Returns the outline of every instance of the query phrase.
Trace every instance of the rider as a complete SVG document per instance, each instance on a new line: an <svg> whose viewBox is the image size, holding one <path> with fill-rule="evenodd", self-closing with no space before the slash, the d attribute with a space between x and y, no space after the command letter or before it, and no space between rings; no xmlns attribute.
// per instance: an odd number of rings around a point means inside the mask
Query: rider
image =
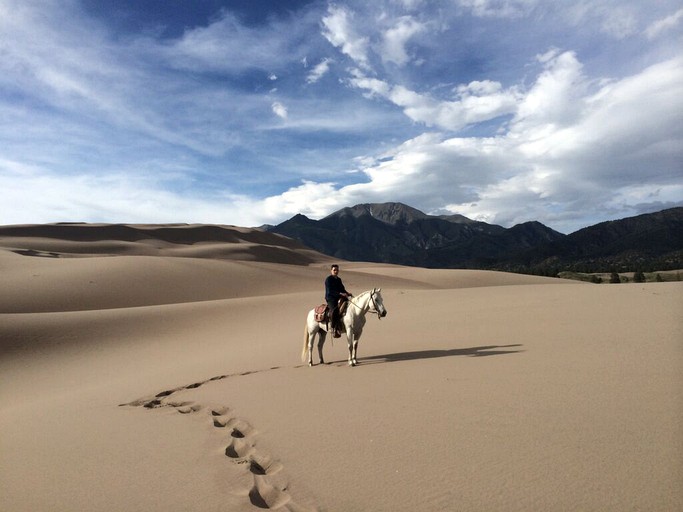
<svg viewBox="0 0 683 512"><path fill-rule="evenodd" d="M325 281L325 297L331 316L331 326L333 330L333 335L336 339L341 336L340 327L339 302L341 297L345 300L352 296L345 288L341 279L338 275L339 271L339 264L332 264L330 268L330 274Z"/></svg>

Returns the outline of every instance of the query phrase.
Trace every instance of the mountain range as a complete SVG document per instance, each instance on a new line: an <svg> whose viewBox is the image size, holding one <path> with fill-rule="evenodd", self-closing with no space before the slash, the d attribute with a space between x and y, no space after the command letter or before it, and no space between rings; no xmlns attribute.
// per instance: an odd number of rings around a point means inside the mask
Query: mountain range
<svg viewBox="0 0 683 512"><path fill-rule="evenodd" d="M359 205L342 209L320 220L312 220L300 214L276 226L267 226L268 230L297 240L315 250L343 260L377 262L434 268L466 268L493 269L555 276L561 270L588 272L683 269L683 208L679 207L623 219L596 224L567 235L558 232L536 221L527 222L508 228L469 219L461 215L439 216L429 215L404 204L391 202Z"/></svg>

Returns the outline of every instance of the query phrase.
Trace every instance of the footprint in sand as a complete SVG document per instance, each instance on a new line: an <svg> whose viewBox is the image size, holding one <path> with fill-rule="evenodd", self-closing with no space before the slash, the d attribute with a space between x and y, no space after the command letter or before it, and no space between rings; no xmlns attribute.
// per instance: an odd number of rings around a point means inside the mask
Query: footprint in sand
<svg viewBox="0 0 683 512"><path fill-rule="evenodd" d="M273 485L268 478L283 470L283 464L273 460L269 455L259 453L250 439L255 433L255 429L247 422L239 418L230 418L226 415L227 408L212 411L214 426L229 429L231 439L225 450L225 455L240 464L249 463L249 470L253 476L253 484L249 493L250 502L256 507L266 509L277 509L289 504L295 506L291 501L291 496L286 492L286 485Z"/></svg>
<svg viewBox="0 0 683 512"><path fill-rule="evenodd" d="M245 438L253 435L257 432L249 423L244 420L237 418L232 418L225 415L213 415L213 423L216 428L226 428L230 429L232 438Z"/></svg>
<svg viewBox="0 0 683 512"><path fill-rule="evenodd" d="M214 409L211 411L214 427L219 428L225 428L230 430L231 439L225 451L226 456L235 459L242 459L247 457L254 452L254 446L246 437L253 435L255 431L249 423L241 419L227 416L228 408Z"/></svg>
<svg viewBox="0 0 683 512"><path fill-rule="evenodd" d="M214 427L221 428L225 428L229 422L230 422L231 418L223 416L214 416L213 421L213 423Z"/></svg>
<svg viewBox="0 0 683 512"><path fill-rule="evenodd" d="M201 405L190 402L187 402L176 405L174 404L169 404L175 407L179 413L184 414L188 414L192 413L197 412L202 409Z"/></svg>
<svg viewBox="0 0 683 512"><path fill-rule="evenodd" d="M254 448L252 444L242 438L237 437L233 437L230 442L226 448L225 455L233 459L241 459L245 458L254 453Z"/></svg>
<svg viewBox="0 0 683 512"><path fill-rule="evenodd" d="M254 453L250 458L250 470L253 474L261 476L269 475L273 475L279 472L283 469L283 465L279 462L275 461L268 455L258 454Z"/></svg>
<svg viewBox="0 0 683 512"><path fill-rule="evenodd" d="M163 391L159 393L154 397L158 398L161 398L169 396L179 390L177 389L172 389L174 390L169 390Z"/></svg>
<svg viewBox="0 0 683 512"><path fill-rule="evenodd" d="M286 489L280 489L272 485L264 479L255 477L255 481L253 486L249 493L249 497L252 504L258 508L269 509L276 509L285 505L291 501L291 496L286 492Z"/></svg>
<svg viewBox="0 0 683 512"><path fill-rule="evenodd" d="M219 409L212 409L211 414L213 422L214 427L221 428L226 427L227 423L230 421L231 417L227 415L230 409L226 407L223 407Z"/></svg>

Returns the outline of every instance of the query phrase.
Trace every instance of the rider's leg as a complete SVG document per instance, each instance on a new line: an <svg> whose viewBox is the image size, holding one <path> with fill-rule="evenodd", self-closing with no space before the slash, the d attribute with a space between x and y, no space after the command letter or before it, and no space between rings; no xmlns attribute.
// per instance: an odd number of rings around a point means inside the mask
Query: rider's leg
<svg viewBox="0 0 683 512"><path fill-rule="evenodd" d="M339 337L339 310L336 301L328 301L329 316L330 318L329 324L329 328L334 338Z"/></svg>

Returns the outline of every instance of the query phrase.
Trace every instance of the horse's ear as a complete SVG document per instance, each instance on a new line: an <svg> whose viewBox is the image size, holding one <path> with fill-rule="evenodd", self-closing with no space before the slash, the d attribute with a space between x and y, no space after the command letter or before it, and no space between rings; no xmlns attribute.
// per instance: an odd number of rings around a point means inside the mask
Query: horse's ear
<svg viewBox="0 0 683 512"><path fill-rule="evenodd" d="M379 293L380 291L381 293L381 288L376 288L376 290L375 291Z"/></svg>

